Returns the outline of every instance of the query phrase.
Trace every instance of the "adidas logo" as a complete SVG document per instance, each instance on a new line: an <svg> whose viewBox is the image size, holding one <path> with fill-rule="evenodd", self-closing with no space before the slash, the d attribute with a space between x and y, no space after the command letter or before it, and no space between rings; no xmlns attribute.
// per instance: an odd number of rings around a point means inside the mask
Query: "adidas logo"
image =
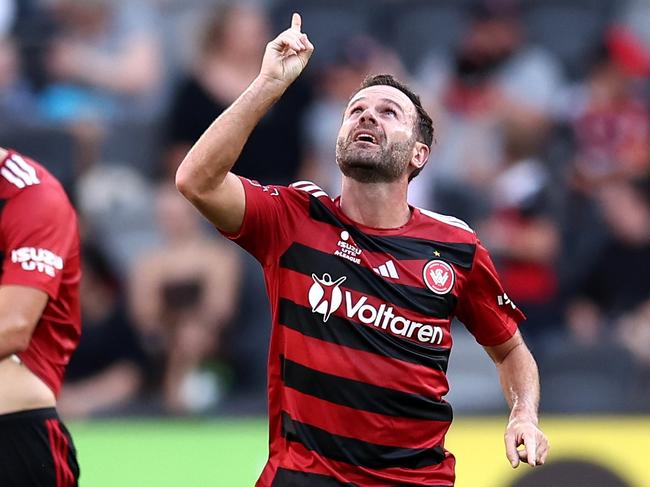
<svg viewBox="0 0 650 487"><path fill-rule="evenodd" d="M389 277L394 279L398 279L399 277L393 261L389 260L385 263L376 268L373 268L374 272L384 277Z"/></svg>

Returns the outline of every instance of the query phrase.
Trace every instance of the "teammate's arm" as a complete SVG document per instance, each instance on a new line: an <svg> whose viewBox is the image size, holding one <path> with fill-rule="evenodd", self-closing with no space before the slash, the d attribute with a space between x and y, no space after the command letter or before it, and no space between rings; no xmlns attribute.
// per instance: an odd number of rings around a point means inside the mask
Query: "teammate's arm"
<svg viewBox="0 0 650 487"><path fill-rule="evenodd" d="M507 456L513 468L517 467L522 460L533 466L545 464L549 449L549 442L543 432L538 428L539 378L536 362L523 340L518 330L510 339L501 345L484 347L496 365L505 397L511 409L511 413L504 437ZM521 445L525 447L521 450L516 449Z"/></svg>
<svg viewBox="0 0 650 487"><path fill-rule="evenodd" d="M243 221L245 208L245 194L240 179L229 172L239 156L246 141L257 123L305 68L314 48L305 34L301 33L301 17L295 12L292 18L291 27L280 34L266 46L260 73L236 101L215 120L188 152L176 173L176 183L178 190L219 229L232 234L239 230Z"/></svg>
<svg viewBox="0 0 650 487"><path fill-rule="evenodd" d="M47 303L49 297L44 291L24 286L14 285L2 285L0 289L0 360L7 358L13 354L21 352L27 349L33 332Z"/></svg>

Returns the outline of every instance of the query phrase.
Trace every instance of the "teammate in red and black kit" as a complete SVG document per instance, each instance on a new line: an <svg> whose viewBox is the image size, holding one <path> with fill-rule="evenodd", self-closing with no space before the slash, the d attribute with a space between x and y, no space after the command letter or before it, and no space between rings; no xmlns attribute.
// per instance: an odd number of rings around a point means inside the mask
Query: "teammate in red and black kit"
<svg viewBox="0 0 650 487"><path fill-rule="evenodd" d="M70 434L59 419L55 407L65 368L80 338L80 249L76 214L59 182L38 163L13 151L0 149L0 251L4 254L0 280L0 485L27 487L76 487L79 474L76 453Z"/></svg>
<svg viewBox="0 0 650 487"><path fill-rule="evenodd" d="M368 78L347 104L337 143L337 162L343 174L341 197L333 199L312 182L298 182L288 187L264 186L229 173L253 127L306 66L314 48L301 29L301 18L295 13L290 27L267 45L260 74L238 100L212 124L190 151L177 172L177 187L217 228L256 257L263 266L274 319L269 360L270 458L257 484L261 487L313 486L453 486L455 459L443 443L453 415L443 398L449 389L445 375L451 344L450 326L453 316L460 318L496 363L511 413L505 436L507 456L514 468L522 459L533 466L544 463L550 446L538 426L539 381L535 362L521 338L516 324L524 317L503 291L489 257L472 230L461 220L408 206L406 196L409 181L425 166L434 134L431 122L417 96L387 74Z"/></svg>

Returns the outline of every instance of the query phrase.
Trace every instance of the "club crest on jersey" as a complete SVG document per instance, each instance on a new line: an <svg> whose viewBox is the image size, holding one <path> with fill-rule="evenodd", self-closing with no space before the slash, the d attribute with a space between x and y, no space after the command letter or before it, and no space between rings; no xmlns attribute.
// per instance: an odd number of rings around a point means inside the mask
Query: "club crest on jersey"
<svg viewBox="0 0 650 487"><path fill-rule="evenodd" d="M339 287L346 279L346 275L334 281L328 273L324 273L321 279L314 274L311 275L314 282L309 290L308 296L309 302L312 307L312 312L322 314L323 316L323 322L327 322L332 312L336 311L342 303L342 294Z"/></svg>
<svg viewBox="0 0 650 487"><path fill-rule="evenodd" d="M425 284L433 293L441 295L449 293L453 287L455 282L455 274L453 268L447 263L441 260L430 260L424 267L423 272L423 279Z"/></svg>

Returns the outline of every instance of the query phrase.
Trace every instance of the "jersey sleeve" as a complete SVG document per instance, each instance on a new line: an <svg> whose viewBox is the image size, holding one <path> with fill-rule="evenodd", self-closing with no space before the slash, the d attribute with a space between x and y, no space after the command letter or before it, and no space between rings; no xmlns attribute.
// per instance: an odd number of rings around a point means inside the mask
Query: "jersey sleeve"
<svg viewBox="0 0 650 487"><path fill-rule="evenodd" d="M513 336L517 329L518 323L526 317L508 297L499 280L497 272L487 251L480 242L477 242L477 249L473 265L464 288L457 305L456 314L474 336L478 343L484 346L494 346L503 343Z"/></svg>
<svg viewBox="0 0 650 487"><path fill-rule="evenodd" d="M73 209L64 193L56 188L46 187L35 187L23 191L9 200L2 212L1 225L5 248L2 277L0 281L1 285L21 285L45 291L53 300L57 298L64 268L68 257L78 235L77 220Z"/></svg>
<svg viewBox="0 0 650 487"><path fill-rule="evenodd" d="M240 230L236 233L220 232L225 236L236 243L251 254L263 265L267 264L277 258L290 240L290 236L299 211L294 190L285 186L263 185L257 182L240 176L244 188L246 201L244 218Z"/></svg>

